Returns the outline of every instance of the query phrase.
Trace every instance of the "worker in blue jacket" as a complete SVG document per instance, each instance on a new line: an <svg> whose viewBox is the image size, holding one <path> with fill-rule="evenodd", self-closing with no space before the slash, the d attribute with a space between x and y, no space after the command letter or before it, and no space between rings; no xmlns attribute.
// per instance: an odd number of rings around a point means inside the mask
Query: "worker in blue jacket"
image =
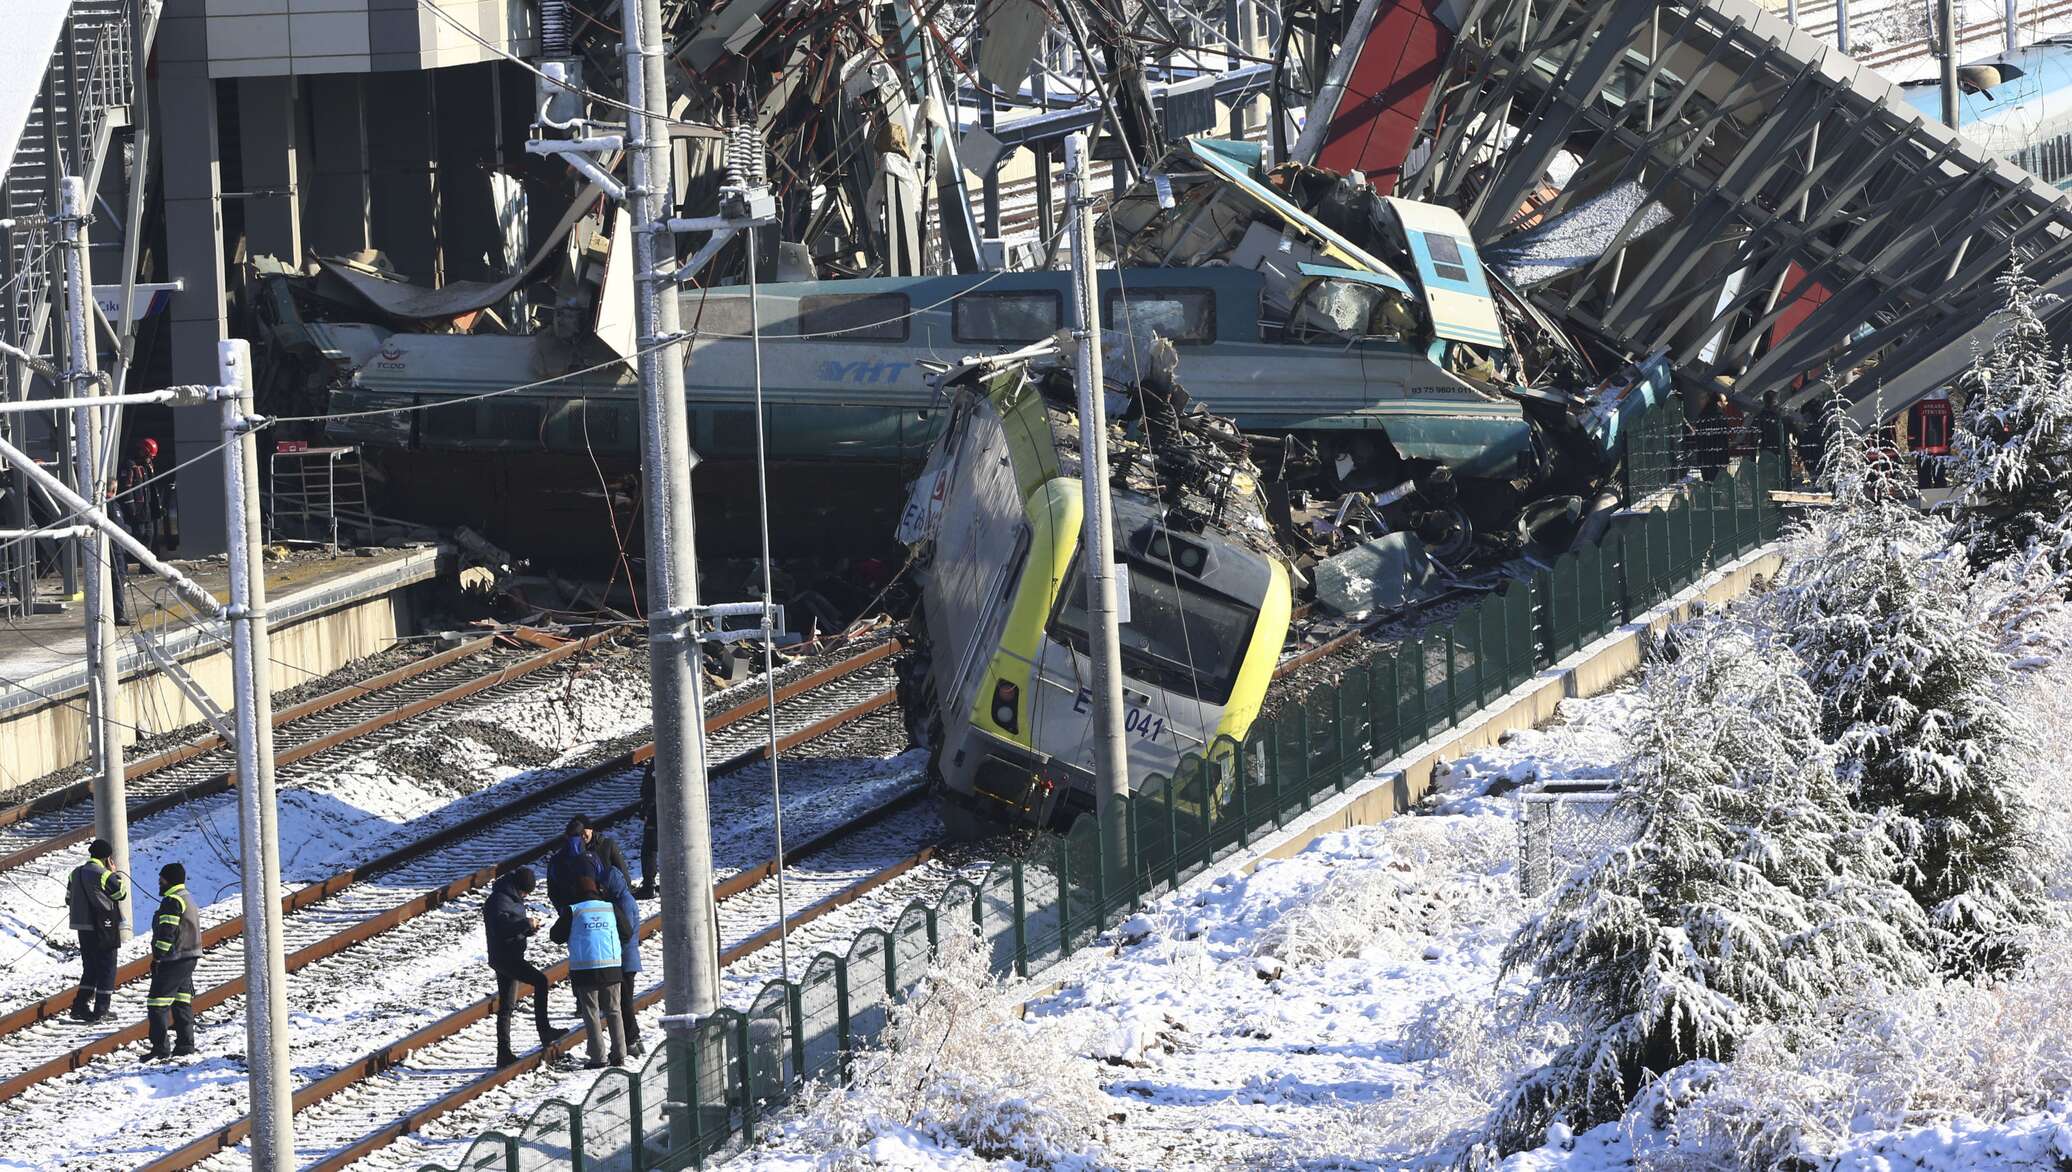
<svg viewBox="0 0 2072 1172"><path fill-rule="evenodd" d="M628 1054L637 1057L644 1054L637 1018L636 985L642 968L639 947L639 931L642 920L639 905L625 873L616 867L607 872L604 894L614 905L625 928L621 938L622 963L619 1002Z"/></svg>
<svg viewBox="0 0 2072 1172"><path fill-rule="evenodd" d="M575 880L570 891L575 898L568 919L570 927L568 941L570 978L587 1031L587 1069L607 1066L605 1039L608 1030L610 1066L625 1062L624 1025L618 1000L624 954L622 942L632 931L620 909L604 895L594 877L586 875Z"/></svg>

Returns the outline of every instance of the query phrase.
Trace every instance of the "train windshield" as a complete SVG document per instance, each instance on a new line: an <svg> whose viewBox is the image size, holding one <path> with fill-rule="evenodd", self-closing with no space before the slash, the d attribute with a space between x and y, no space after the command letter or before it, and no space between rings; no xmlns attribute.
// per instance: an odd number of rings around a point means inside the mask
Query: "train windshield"
<svg viewBox="0 0 2072 1172"><path fill-rule="evenodd" d="M1175 573L1171 567L1129 559L1129 621L1119 628L1125 673L1133 680L1217 706L1228 701L1258 616L1257 609L1240 600L1215 592ZM1083 653L1087 648L1084 576L1075 559L1070 592L1065 595L1051 624L1052 635Z"/></svg>

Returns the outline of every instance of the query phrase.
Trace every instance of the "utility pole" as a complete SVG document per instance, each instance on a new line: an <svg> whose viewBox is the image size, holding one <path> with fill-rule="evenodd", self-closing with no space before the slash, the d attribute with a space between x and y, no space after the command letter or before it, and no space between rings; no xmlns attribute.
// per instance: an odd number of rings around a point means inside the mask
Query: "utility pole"
<svg viewBox="0 0 2072 1172"><path fill-rule="evenodd" d="M1130 793L1127 745L1124 739L1122 676L1119 645L1119 621L1114 559L1112 503L1108 486L1107 427L1088 159L1085 134L1076 130L1066 137L1066 203L1071 225L1077 359L1075 366L1081 441L1083 513L1081 555L1086 577L1089 653L1092 661L1097 815L1108 837L1110 867L1126 866L1126 830L1121 813Z"/></svg>
<svg viewBox="0 0 2072 1172"><path fill-rule="evenodd" d="M2005 0L2003 26L2005 50L2010 55L2019 49L2019 27L2018 0Z"/></svg>
<svg viewBox="0 0 2072 1172"><path fill-rule="evenodd" d="M269 659L256 434L249 342L234 339L219 342L219 399L223 432L230 599L225 611L232 633L242 909L245 917L246 1024L251 1156L254 1172L290 1172L295 1167L282 936Z"/></svg>
<svg viewBox="0 0 2072 1172"><path fill-rule="evenodd" d="M642 390L642 454L647 503L647 570L653 721L664 937L665 1026L685 1033L717 1009L718 955L716 911L714 906L699 644L697 638L698 591L691 474L694 460L687 438L678 300L663 268L675 262L674 236L669 226L670 138L663 110L668 104L663 65L659 0L639 0L623 5L629 136L627 203L632 220L639 376Z"/></svg>
<svg viewBox="0 0 2072 1172"><path fill-rule="evenodd" d="M1851 50L1850 31L1850 21L1848 0L1836 0L1836 48L1846 55Z"/></svg>
<svg viewBox="0 0 2072 1172"><path fill-rule="evenodd" d="M112 870L128 876L130 870L125 774L117 711L120 700L111 555L117 556L104 532L93 530L81 538L85 612L91 784L95 835L113 846ZM72 177L62 180L59 226L63 249L69 395L77 400L92 397L100 390L95 333L93 328L86 219L88 204L83 179ZM80 496L97 506L107 500L108 471L104 466L100 429L107 407L89 404L73 407L73 455ZM133 917L125 913L119 925L121 940L133 936Z"/></svg>
<svg viewBox="0 0 2072 1172"><path fill-rule="evenodd" d="M1957 78L1956 31L1952 0L1938 0L1936 5L1941 71L1941 94L1942 118L1946 125L1954 129L1960 124L1960 94Z"/></svg>

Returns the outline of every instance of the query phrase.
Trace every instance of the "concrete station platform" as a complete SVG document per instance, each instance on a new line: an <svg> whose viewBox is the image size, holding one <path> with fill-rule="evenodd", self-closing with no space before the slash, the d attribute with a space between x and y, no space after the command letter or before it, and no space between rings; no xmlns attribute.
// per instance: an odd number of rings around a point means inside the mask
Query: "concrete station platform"
<svg viewBox="0 0 2072 1172"><path fill-rule="evenodd" d="M416 589L438 576L445 561L438 547L422 547L330 554L299 552L266 567L273 689L278 691L332 672L352 660L383 650L403 636L416 633ZM86 759L87 741L84 614L77 604L64 610L0 621L0 798L31 780ZM116 628L122 681L121 732L127 744L143 733L158 733L203 720L203 715L159 669L133 637L140 632L186 669L221 708L230 710L231 672L228 630L222 621L199 618L154 576L131 572L134 627ZM227 595L227 564L221 559L177 564L219 599Z"/></svg>

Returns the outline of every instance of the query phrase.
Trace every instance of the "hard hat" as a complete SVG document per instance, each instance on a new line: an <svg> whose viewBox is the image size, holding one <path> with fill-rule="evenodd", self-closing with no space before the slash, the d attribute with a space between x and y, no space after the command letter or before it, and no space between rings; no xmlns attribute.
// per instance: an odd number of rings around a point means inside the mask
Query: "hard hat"
<svg viewBox="0 0 2072 1172"><path fill-rule="evenodd" d="M146 459L155 458L159 450L158 442L152 437L145 437L138 442L138 449Z"/></svg>

